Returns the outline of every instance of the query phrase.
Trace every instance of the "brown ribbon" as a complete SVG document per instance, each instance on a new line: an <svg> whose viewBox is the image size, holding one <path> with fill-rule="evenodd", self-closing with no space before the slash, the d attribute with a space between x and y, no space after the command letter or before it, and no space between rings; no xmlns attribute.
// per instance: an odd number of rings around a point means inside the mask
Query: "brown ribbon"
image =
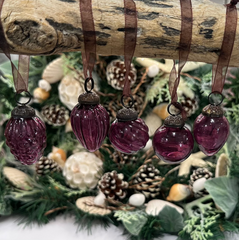
<svg viewBox="0 0 239 240"><path fill-rule="evenodd" d="M169 89L171 97L171 103L177 108L179 108L178 103L176 107L176 103L178 98L177 94L177 90L180 80L180 74L182 69L187 61L191 46L192 35L193 21L193 16L191 0L180 0L181 8L181 30L179 48L179 57L178 70L178 74L175 65L176 65L175 60L169 79Z"/></svg>
<svg viewBox="0 0 239 240"><path fill-rule="evenodd" d="M82 55L84 72L85 79L90 78L92 78L92 72L94 67L96 56L96 36L94 22L93 17L92 4L92 0L80 0L79 4L80 4L81 19L82 23L82 28L84 39L84 51L82 51Z"/></svg>
<svg viewBox="0 0 239 240"><path fill-rule="evenodd" d="M28 86L29 68L30 56L22 55L19 56L18 66L18 70L11 60L10 49L7 43L4 32L1 17L2 9L4 2L4 0L0 0L0 48L6 56L10 61L12 69L12 73L15 87L17 93L20 93L28 90Z"/></svg>
<svg viewBox="0 0 239 240"><path fill-rule="evenodd" d="M225 81L227 70L229 65L232 52L235 40L237 27L237 10L236 5L239 1L239 0L233 0L228 4L226 5L227 9L226 10L226 18L224 35L221 49L219 57L216 65L213 65L212 76L212 92L217 92L221 93L223 89Z"/></svg>
<svg viewBox="0 0 239 240"><path fill-rule="evenodd" d="M124 4L125 22L125 30L124 51L124 56L126 72L125 75L125 82L123 92L123 96L129 97L131 94L130 83L129 76L131 65L132 58L133 58L136 45L137 37L137 14L136 5L134 1L132 0L124 0Z"/></svg>

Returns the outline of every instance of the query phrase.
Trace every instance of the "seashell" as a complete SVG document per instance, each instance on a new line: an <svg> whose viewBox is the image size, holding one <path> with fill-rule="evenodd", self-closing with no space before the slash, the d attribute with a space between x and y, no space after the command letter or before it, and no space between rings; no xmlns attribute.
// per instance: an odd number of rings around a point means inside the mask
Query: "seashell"
<svg viewBox="0 0 239 240"><path fill-rule="evenodd" d="M154 64L155 65L150 65L152 66L148 67L148 74L147 72L148 77L153 78L158 75L158 74L160 70L158 65Z"/></svg>
<svg viewBox="0 0 239 240"><path fill-rule="evenodd" d="M64 70L63 68L64 62L62 58L57 58L47 65L44 71L43 70L42 78L48 82L48 83L52 84L57 82L61 79L63 78L64 74Z"/></svg>
<svg viewBox="0 0 239 240"><path fill-rule="evenodd" d="M100 191L98 195L94 198L94 204L100 206L106 206L105 202L106 196Z"/></svg>
<svg viewBox="0 0 239 240"><path fill-rule="evenodd" d="M229 158L228 157L225 153L222 153L219 157L217 161L217 163L215 173L215 177L226 176L228 171Z"/></svg>
<svg viewBox="0 0 239 240"><path fill-rule="evenodd" d="M198 193L199 192L205 188L205 183L207 180L204 176L203 178L197 179L193 184L193 191L194 193Z"/></svg>
<svg viewBox="0 0 239 240"><path fill-rule="evenodd" d="M183 214L184 210L180 207L172 203L165 201L156 199L154 200L149 201L147 205L146 210L145 210L148 215L150 215L157 216L165 206L168 206L174 208L181 214Z"/></svg>
<svg viewBox="0 0 239 240"><path fill-rule="evenodd" d="M162 120L165 120L169 115L168 110L167 112L168 103L163 103L159 104L160 105L154 107L153 112L154 113L158 115Z"/></svg>
<svg viewBox="0 0 239 240"><path fill-rule="evenodd" d="M68 109L72 110L78 102L78 99L79 95L83 93L84 91L83 87L79 84L81 83L75 79L73 74L68 74L62 79L60 85L59 83L58 89L59 97L61 101ZM82 80L83 82L83 79Z"/></svg>
<svg viewBox="0 0 239 240"><path fill-rule="evenodd" d="M142 206L145 202L145 195L140 193L136 193L136 194L131 195L129 199L129 204L133 205L134 206L138 207Z"/></svg>
<svg viewBox="0 0 239 240"><path fill-rule="evenodd" d="M72 129L71 122L70 118L69 118L65 126L65 131L66 133L74 131Z"/></svg>
<svg viewBox="0 0 239 240"><path fill-rule="evenodd" d="M144 119L146 125L148 126L149 130L149 135L150 137L154 135L155 131L162 125L162 121L155 113L151 112L146 118L145 121Z"/></svg>
<svg viewBox="0 0 239 240"><path fill-rule="evenodd" d="M87 196L89 197L84 197L77 199L76 204L77 207L84 212L94 215L98 215L102 216L107 215L111 213L111 210L94 205L94 201L95 197L91 196Z"/></svg>
<svg viewBox="0 0 239 240"><path fill-rule="evenodd" d="M189 196L191 195L191 191L189 186L182 184L174 184L171 188L169 194L169 196L167 198L168 201L172 201L177 202L181 201L185 199Z"/></svg>
<svg viewBox="0 0 239 240"><path fill-rule="evenodd" d="M50 83L45 80L43 79L38 82L38 86L42 89L48 92L51 90L51 85L49 84Z"/></svg>
<svg viewBox="0 0 239 240"><path fill-rule="evenodd" d="M143 148L143 152L144 150L145 152L149 150L151 147L152 149L152 141L150 138L147 143L146 142L146 146Z"/></svg>
<svg viewBox="0 0 239 240"><path fill-rule="evenodd" d="M33 94L34 97L36 101L40 103L44 101L49 98L50 95L49 92L48 92L43 89L38 87L39 88L34 89Z"/></svg>
<svg viewBox="0 0 239 240"><path fill-rule="evenodd" d="M17 169L10 167L4 167L3 170L3 175L16 187L20 189L27 190L33 189L32 188L31 184L31 180L29 176L23 172Z"/></svg>
<svg viewBox="0 0 239 240"><path fill-rule="evenodd" d="M63 168L66 161L66 152L62 149L55 147L53 147L52 150L52 152L48 154L47 158L48 156L48 158L53 160L58 163L61 168Z"/></svg>

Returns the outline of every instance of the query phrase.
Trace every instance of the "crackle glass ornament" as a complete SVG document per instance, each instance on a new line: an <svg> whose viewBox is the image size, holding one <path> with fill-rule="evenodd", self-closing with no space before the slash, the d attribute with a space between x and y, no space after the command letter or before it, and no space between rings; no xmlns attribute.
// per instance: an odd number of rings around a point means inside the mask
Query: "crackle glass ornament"
<svg viewBox="0 0 239 240"><path fill-rule="evenodd" d="M168 163L175 164L181 162L189 157L193 149L194 144L194 140L192 135L189 129L184 125L184 121L181 116L170 115L170 116L166 118L163 125L157 129L153 138L153 145L156 155L162 160Z"/></svg>
<svg viewBox="0 0 239 240"><path fill-rule="evenodd" d="M21 105L23 106L18 106L12 111L10 120L8 122L4 134L6 138L6 143L10 149L11 153L15 156L15 158L25 165L30 165L34 163L39 160L43 153L44 149L46 146L46 130L44 122L40 118L35 115L35 110L29 106Z"/></svg>
<svg viewBox="0 0 239 240"><path fill-rule="evenodd" d="M124 108L118 111L116 119L111 126L109 132L109 138L111 142L115 149L123 153L130 154L135 153L144 148L149 139L149 135L148 132L149 130L147 126L143 120L139 118L137 112L131 108L125 108L124 106Z"/></svg>
<svg viewBox="0 0 239 240"><path fill-rule="evenodd" d="M78 99L78 104L74 108L71 113L71 123L73 131L79 142L87 149L91 152L93 152L99 149L108 133L110 123L108 114L106 110L103 106L99 104L100 100L98 95L91 91L87 91L87 92L80 95Z"/></svg>
<svg viewBox="0 0 239 240"><path fill-rule="evenodd" d="M206 155L211 156L217 153L224 145L229 135L229 130L230 128L229 123L225 116L223 116L224 112L220 104L213 104L214 103L208 105L204 108L202 112L196 119L194 123L194 127L193 129L195 140L198 144L200 150L206 154ZM210 98L211 93L209 96L209 101L211 101Z"/></svg>

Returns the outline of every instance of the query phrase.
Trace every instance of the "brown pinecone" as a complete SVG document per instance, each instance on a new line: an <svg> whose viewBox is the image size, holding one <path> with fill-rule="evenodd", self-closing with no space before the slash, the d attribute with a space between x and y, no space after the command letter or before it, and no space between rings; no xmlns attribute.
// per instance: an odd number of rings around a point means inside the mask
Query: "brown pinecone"
<svg viewBox="0 0 239 240"><path fill-rule="evenodd" d="M102 193L104 193L106 197L113 200L117 200L125 198L127 193L128 183L124 181L123 180L124 176L123 174L119 174L115 171L113 171L111 172L105 173L101 178L101 179L98 184L98 188L100 189Z"/></svg>
<svg viewBox="0 0 239 240"><path fill-rule="evenodd" d="M182 97L181 104L185 111L186 111L187 117L189 117L193 114L194 114L196 110L197 110L199 106L198 107L198 102L197 98L192 99L183 95Z"/></svg>
<svg viewBox="0 0 239 240"><path fill-rule="evenodd" d="M116 115L118 111L119 110L123 107L122 106L117 104L119 103L115 101L110 101L112 102L107 102L103 104L104 108L106 109L110 117L110 121L111 123L116 119Z"/></svg>
<svg viewBox="0 0 239 240"><path fill-rule="evenodd" d="M131 164L136 162L137 161L137 157L133 154L132 155L126 154L116 151L114 151L112 155L111 156L111 157L115 163L123 165L124 164Z"/></svg>
<svg viewBox="0 0 239 240"><path fill-rule="evenodd" d="M110 63L109 63L106 69L106 75L109 86L110 85L114 88L118 90L122 90L124 86L125 80L125 74L126 70L124 62L120 60L114 60ZM131 66L129 76L130 83L131 87L135 84L137 77L137 72L133 64L131 62Z"/></svg>
<svg viewBox="0 0 239 240"><path fill-rule="evenodd" d="M194 182L199 179L204 178L208 179L207 180L212 178L213 177L213 173L208 170L209 169L203 168L199 168L195 170L194 170L192 174L190 175L190 179L189 184L192 188L194 183ZM209 193L208 192L206 189L204 189L196 193L194 193L194 196L198 198L203 196Z"/></svg>
<svg viewBox="0 0 239 240"><path fill-rule="evenodd" d="M35 165L35 167L37 175L46 175L53 172L59 172L61 169L57 163L53 160L46 157L41 157L37 162Z"/></svg>
<svg viewBox="0 0 239 240"><path fill-rule="evenodd" d="M157 169L151 164L144 164L137 173L133 181L134 186L135 185L137 184L136 190L144 194L146 198L153 198L157 196L159 194L160 190L160 184L158 184L162 178L158 169ZM157 181L152 181L155 179L157 179Z"/></svg>
<svg viewBox="0 0 239 240"><path fill-rule="evenodd" d="M67 121L69 118L69 112L65 107L53 104L51 105L47 105L43 107L41 113L43 117L44 121L45 121L50 125L56 126L60 126L65 125Z"/></svg>

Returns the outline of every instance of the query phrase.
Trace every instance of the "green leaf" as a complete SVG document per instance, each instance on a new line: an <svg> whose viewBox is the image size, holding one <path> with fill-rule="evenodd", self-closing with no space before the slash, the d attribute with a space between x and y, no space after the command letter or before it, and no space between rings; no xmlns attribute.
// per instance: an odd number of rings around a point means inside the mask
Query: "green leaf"
<svg viewBox="0 0 239 240"><path fill-rule="evenodd" d="M206 181L205 186L205 187L213 199L220 209L225 212L225 218L229 218L233 212L238 202L239 181L237 178L231 178L224 176L222 177L216 178Z"/></svg>
<svg viewBox="0 0 239 240"><path fill-rule="evenodd" d="M184 221L183 217L176 209L169 206L165 206L159 214L158 216L162 221L161 225L165 232L171 233L175 233L178 232L183 229L184 225Z"/></svg>
<svg viewBox="0 0 239 240"><path fill-rule="evenodd" d="M115 211L114 217L116 217L118 221L122 221L122 222L124 226L128 231L130 233L135 236L138 236L141 230L146 223L148 219L145 212L141 211L128 212L126 211L117 211L116 213Z"/></svg>
<svg viewBox="0 0 239 240"><path fill-rule="evenodd" d="M0 201L0 215L6 216L11 214L12 212L12 208L8 200L5 200L3 196L1 196Z"/></svg>

